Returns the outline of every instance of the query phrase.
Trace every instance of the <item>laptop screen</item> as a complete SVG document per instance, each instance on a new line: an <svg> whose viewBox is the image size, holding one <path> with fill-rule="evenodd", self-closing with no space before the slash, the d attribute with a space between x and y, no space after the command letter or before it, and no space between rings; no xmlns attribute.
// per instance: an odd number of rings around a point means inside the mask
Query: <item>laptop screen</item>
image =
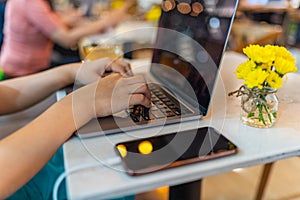
<svg viewBox="0 0 300 200"><path fill-rule="evenodd" d="M162 6L162 14L160 18L156 42L154 48L152 61L151 72L156 78L166 86L183 96L188 101L199 107L204 116L207 112L211 97L212 92L223 53L226 45L237 4L237 0L196 0L184 1L164 0Z"/></svg>

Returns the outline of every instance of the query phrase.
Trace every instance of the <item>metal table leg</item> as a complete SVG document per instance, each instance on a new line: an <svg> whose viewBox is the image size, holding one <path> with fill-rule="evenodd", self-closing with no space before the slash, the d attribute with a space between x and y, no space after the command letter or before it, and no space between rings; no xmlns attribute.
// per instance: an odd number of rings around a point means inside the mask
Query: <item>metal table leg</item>
<svg viewBox="0 0 300 200"><path fill-rule="evenodd" d="M201 184L202 180L198 180L193 182L177 185L173 186L170 186L169 191L169 200L200 200L201 198Z"/></svg>

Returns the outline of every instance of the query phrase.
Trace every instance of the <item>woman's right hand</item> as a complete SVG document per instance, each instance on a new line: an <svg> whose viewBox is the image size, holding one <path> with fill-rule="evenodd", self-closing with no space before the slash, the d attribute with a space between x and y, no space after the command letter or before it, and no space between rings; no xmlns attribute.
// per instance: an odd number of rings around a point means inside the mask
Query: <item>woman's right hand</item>
<svg viewBox="0 0 300 200"><path fill-rule="evenodd" d="M148 107L152 106L150 101L151 95L145 80L143 76L139 76L123 77L119 74L115 73L100 79L99 81L95 82L75 91L73 95L73 111L76 116L77 120L85 116L88 117L84 120L90 120L91 118L108 116L121 111L133 105L139 104Z"/></svg>
<svg viewBox="0 0 300 200"><path fill-rule="evenodd" d="M151 96L145 80L143 76L122 77L120 74L113 74L100 80L97 87L95 99L96 100L95 104L95 108L98 117L101 117L113 114L121 111L133 105L141 104L147 107L151 107L151 102L150 100Z"/></svg>

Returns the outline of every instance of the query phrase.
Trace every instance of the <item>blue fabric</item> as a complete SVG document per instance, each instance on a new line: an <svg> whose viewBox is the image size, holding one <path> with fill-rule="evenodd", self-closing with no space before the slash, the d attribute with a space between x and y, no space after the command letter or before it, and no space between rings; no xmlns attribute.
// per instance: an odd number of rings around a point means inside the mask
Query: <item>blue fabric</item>
<svg viewBox="0 0 300 200"><path fill-rule="evenodd" d="M111 199L112 200L134 200L135 198L135 196L133 195L129 195L131 196L121 197L123 198Z"/></svg>
<svg viewBox="0 0 300 200"><path fill-rule="evenodd" d="M5 5L7 3L3 2L0 2L0 48L1 48L3 40L3 31L4 21Z"/></svg>
<svg viewBox="0 0 300 200"><path fill-rule="evenodd" d="M37 175L32 178L29 182L8 198L8 200L52 200L52 191L56 180L60 174L64 172L63 150L62 146L44 168L41 169ZM62 200L67 199L65 181L63 181L60 186L57 199ZM134 195L130 195L125 197L113 199L111 200L134 200Z"/></svg>
<svg viewBox="0 0 300 200"><path fill-rule="evenodd" d="M47 164L44 168L42 168L36 176L35 176L26 184L11 196L7 199L10 200L28 200L34 199L41 200L51 200L52 198L52 190L55 182L58 177L64 170L63 155L63 151L61 147ZM59 198L57 199L66 199L66 192L65 183L63 182L60 187L59 194Z"/></svg>

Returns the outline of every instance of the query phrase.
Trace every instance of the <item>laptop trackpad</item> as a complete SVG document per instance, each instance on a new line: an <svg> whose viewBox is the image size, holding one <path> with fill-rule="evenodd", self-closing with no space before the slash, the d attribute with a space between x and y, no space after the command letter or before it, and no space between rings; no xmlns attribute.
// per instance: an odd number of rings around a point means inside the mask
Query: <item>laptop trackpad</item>
<svg viewBox="0 0 300 200"><path fill-rule="evenodd" d="M97 136L112 133L118 132L122 132L122 130L127 130L129 126L130 127L133 127L137 125L132 121L133 120L129 117L125 117L127 118L115 116L107 116L109 117L104 117L96 119L96 118L93 119L85 125L79 129L76 133L79 137L86 137Z"/></svg>

